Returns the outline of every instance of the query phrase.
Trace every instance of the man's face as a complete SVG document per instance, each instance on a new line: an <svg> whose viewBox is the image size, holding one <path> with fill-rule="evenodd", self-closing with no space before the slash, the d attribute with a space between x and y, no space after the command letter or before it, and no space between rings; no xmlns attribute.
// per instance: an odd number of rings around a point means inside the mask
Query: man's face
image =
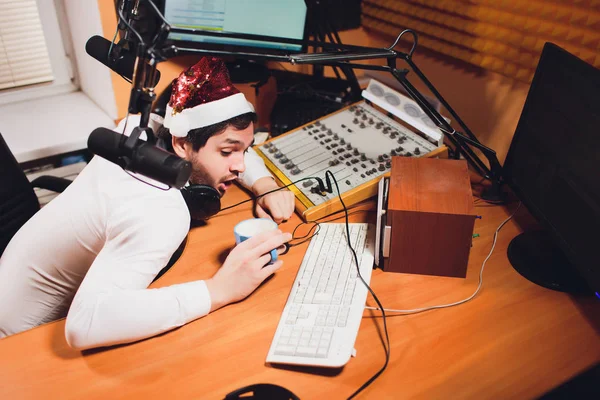
<svg viewBox="0 0 600 400"><path fill-rule="evenodd" d="M204 184L209 185L217 189L222 196L231 185L236 178L245 170L244 155L246 151L252 144L254 140L253 130L254 130L252 122L246 129L238 130L230 126L223 132L209 138L205 146L201 148L196 152L192 151L188 159L192 164L192 174L190 178L191 183L196 184Z"/></svg>

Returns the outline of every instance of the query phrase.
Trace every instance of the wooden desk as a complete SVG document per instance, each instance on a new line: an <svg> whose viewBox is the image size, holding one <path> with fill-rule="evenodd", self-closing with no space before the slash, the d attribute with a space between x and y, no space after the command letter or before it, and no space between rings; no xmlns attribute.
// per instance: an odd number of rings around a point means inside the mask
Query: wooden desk
<svg viewBox="0 0 600 400"><path fill-rule="evenodd" d="M70 349L64 340L64 319L0 340L0 397L6 399L115 399L124 398L221 399L232 390L254 383L275 383L290 389L302 399L344 399L383 366L384 353L379 333L383 326L379 314L366 311L356 342L357 355L342 370L318 370L306 368L287 368L265 365L265 358L282 310L307 245L290 249L281 270L247 299L163 335L133 344L81 353ZM511 238L521 231L519 223L528 223L527 212L521 208L517 220L510 221L501 231L496 248L486 267L482 292L472 301L456 307L413 315L387 317L391 346L391 359L387 370L362 394L361 398L378 399L388 398L523 399L537 397L600 360L600 304L594 299L579 299L539 287L522 278L508 263L506 249ZM475 231L481 235L474 240L466 279L418 276L374 271L371 285L385 307L407 309L452 302L466 298L475 290L482 261L489 251L494 230L516 206L501 207L484 205L475 209L484 217L476 222ZM235 223L252 215L248 203L210 220L207 226L192 229L186 249L177 264L153 286L163 286L212 276L234 242L232 230ZM224 199L227 205L247 196L236 187ZM295 217L282 227L291 231L301 220ZM352 214L355 220L364 219L366 212Z"/></svg>

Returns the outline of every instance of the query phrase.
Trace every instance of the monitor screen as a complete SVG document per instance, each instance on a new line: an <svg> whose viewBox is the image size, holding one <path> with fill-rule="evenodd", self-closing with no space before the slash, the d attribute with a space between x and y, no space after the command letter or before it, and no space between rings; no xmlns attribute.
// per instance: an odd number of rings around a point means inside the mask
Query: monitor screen
<svg viewBox="0 0 600 400"><path fill-rule="evenodd" d="M202 0L198 1L186 0L164 0L164 13L165 17L173 27L262 35L292 39L304 39L307 8L304 0ZM168 39L177 40L199 42L211 45L224 45L259 48L290 52L301 52L303 47L299 44L279 43L193 34L171 33Z"/></svg>
<svg viewBox="0 0 600 400"><path fill-rule="evenodd" d="M546 42L504 165L504 173L508 183L531 213L544 227L552 241L564 254L576 273L582 277L593 290L600 291L600 264L597 253L600 224L600 103L598 99L600 92L600 71L559 47ZM546 268L543 264L534 268Z"/></svg>

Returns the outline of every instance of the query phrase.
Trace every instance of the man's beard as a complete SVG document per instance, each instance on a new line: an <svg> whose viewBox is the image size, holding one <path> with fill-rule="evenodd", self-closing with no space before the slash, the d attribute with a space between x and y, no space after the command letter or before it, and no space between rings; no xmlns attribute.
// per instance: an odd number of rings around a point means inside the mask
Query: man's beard
<svg viewBox="0 0 600 400"><path fill-rule="evenodd" d="M198 184L207 185L212 187L219 191L221 197L225 194L218 189L217 188L217 183L212 181L209 175L202 169L196 167L192 162L192 172L190 178L190 184Z"/></svg>
<svg viewBox="0 0 600 400"><path fill-rule="evenodd" d="M232 174L221 178L221 180L215 181L208 175L204 169L197 167L197 163L192 162L192 172L190 176L190 184L198 184L207 185L212 187L216 189L219 193L221 197L224 196L225 192L221 187L219 187L221 183L228 182L232 181L230 180L238 178L236 174Z"/></svg>

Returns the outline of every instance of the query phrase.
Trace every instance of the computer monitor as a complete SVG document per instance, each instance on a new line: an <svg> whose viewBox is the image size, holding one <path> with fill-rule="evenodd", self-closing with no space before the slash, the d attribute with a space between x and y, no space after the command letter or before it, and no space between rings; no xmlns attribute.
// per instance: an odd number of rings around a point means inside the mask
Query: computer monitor
<svg viewBox="0 0 600 400"><path fill-rule="evenodd" d="M162 0L165 17L173 27L262 35L281 38L301 40L305 38L305 29L307 8L304 0L217 0L192 2L188 0ZM275 43L262 41L193 34L171 33L169 39L177 41L185 41L200 42L207 45L212 49L222 46L241 48L248 47L289 53L303 51L302 45L279 42Z"/></svg>
<svg viewBox="0 0 600 400"><path fill-rule="evenodd" d="M525 277L542 286L561 291L574 292L585 290L585 286L598 294L600 290L600 263L598 255L600 233L600 101L600 71L554 44L546 42L540 59L504 165L504 175L509 185L534 217L540 222L542 230L528 230L512 240L508 249L508 257L514 268Z"/></svg>

